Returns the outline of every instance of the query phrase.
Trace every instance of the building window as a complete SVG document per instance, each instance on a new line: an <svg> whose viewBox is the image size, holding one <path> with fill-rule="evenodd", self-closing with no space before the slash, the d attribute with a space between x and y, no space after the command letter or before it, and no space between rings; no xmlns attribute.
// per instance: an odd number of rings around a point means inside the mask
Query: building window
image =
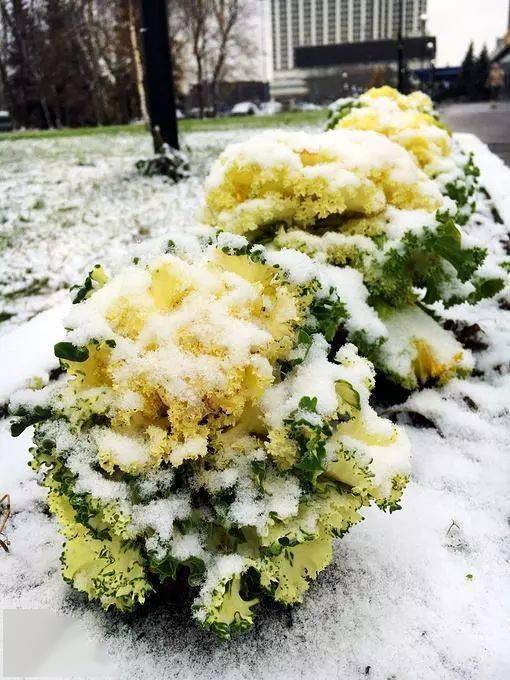
<svg viewBox="0 0 510 680"><path fill-rule="evenodd" d="M277 56L279 45L279 35L277 34L276 23L276 0L271 0L271 14L272 34L273 56L273 66L276 71L279 67Z"/></svg>
<svg viewBox="0 0 510 680"><path fill-rule="evenodd" d="M287 6L286 0L281 0L279 4L280 16L280 34L281 56L281 69L287 69L289 65L288 62L288 51L287 28L288 25Z"/></svg>
<svg viewBox="0 0 510 680"><path fill-rule="evenodd" d="M336 18L336 5L335 0L328 0L328 41L331 45L336 42L336 27L337 23Z"/></svg>
<svg viewBox="0 0 510 680"><path fill-rule="evenodd" d="M398 13L399 15L398 8L395 3L392 7L388 1L387 16L387 26L388 38L392 38L396 37L398 29Z"/></svg>
<svg viewBox="0 0 510 680"><path fill-rule="evenodd" d="M341 24L340 37L341 42L348 42L348 26L349 22L348 13L348 0L341 0L340 11L340 20Z"/></svg>
<svg viewBox="0 0 510 680"><path fill-rule="evenodd" d="M312 0L303 0L304 8L303 6L304 22L304 45L312 45L311 34L311 4Z"/></svg>
<svg viewBox="0 0 510 680"><path fill-rule="evenodd" d="M300 45L299 34L299 5L298 0L292 0L291 5L291 28L292 44L293 48ZM295 56L292 53L292 62Z"/></svg>
<svg viewBox="0 0 510 680"><path fill-rule="evenodd" d="M315 0L315 12L316 34L316 44L320 45L325 43L323 32L324 25L323 4L323 0Z"/></svg>
<svg viewBox="0 0 510 680"><path fill-rule="evenodd" d="M354 41L356 42L361 40L361 0L353 0L352 27L353 42Z"/></svg>
<svg viewBox="0 0 510 680"><path fill-rule="evenodd" d="M373 24L374 20L374 0L366 0L365 21L365 31L364 40L370 40L374 39L374 28Z"/></svg>
<svg viewBox="0 0 510 680"><path fill-rule="evenodd" d="M387 33L385 21L386 15L386 0L379 0L379 38L382 39L387 37Z"/></svg>
<svg viewBox="0 0 510 680"><path fill-rule="evenodd" d="M405 0L405 19L404 23L403 28L404 35L414 35L415 15L415 5L414 0Z"/></svg>

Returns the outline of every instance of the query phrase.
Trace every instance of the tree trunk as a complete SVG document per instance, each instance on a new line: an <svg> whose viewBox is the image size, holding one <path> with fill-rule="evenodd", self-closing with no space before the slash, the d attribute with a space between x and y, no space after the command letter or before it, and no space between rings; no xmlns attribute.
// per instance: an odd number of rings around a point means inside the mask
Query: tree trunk
<svg viewBox="0 0 510 680"><path fill-rule="evenodd" d="M204 116L204 92L203 81L200 76L200 79L198 79L197 88L198 99L199 117L202 119Z"/></svg>
<svg viewBox="0 0 510 680"><path fill-rule="evenodd" d="M40 99L40 103L43 113L46 125L46 126L49 130L52 126L53 128L51 116L48 105L47 100L47 99L43 94Z"/></svg>
<svg viewBox="0 0 510 680"><path fill-rule="evenodd" d="M204 118L204 103L203 80L203 69L202 60L201 49L197 41L195 41L194 50L194 54L196 63L197 71L197 86L198 102L199 114L200 118Z"/></svg>
<svg viewBox="0 0 510 680"><path fill-rule="evenodd" d="M139 100L140 114L145 123L148 124L149 120L144 83L143 74L143 69L139 46L137 38L136 21L133 4L133 0L128 0L129 26L129 30L132 53L135 70L136 83Z"/></svg>
<svg viewBox="0 0 510 680"><path fill-rule="evenodd" d="M235 0L226 8L225 3L223 0L216 4L215 9L215 14L219 38L219 42L216 62L213 68L211 88L212 92L212 101L214 117L217 113L218 84L223 74L223 70L227 59L227 55L231 38L232 32L239 17L239 3Z"/></svg>

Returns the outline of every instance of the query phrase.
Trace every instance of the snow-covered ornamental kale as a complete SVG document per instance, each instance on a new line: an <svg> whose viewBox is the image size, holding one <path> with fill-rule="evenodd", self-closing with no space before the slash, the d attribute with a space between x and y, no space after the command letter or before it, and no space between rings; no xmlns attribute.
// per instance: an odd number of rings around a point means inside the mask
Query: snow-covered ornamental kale
<svg viewBox="0 0 510 680"><path fill-rule="evenodd" d="M472 155L466 156L457 146L451 137L450 131L441 123L429 97L421 91L414 92L407 96L388 86L373 88L357 98L341 99L331 105L327 129L348 129L373 131L383 134L393 141L401 145L411 153L419 167L423 169L429 177L437 182L443 194L449 197L457 203L457 223L465 223L476 207L475 196L479 174L479 170L474 163Z"/></svg>
<svg viewBox="0 0 510 680"><path fill-rule="evenodd" d="M226 639L251 625L255 603L264 595L289 605L300 602L310 582L332 560L332 541L362 519L361 508L375 502L381 509L396 510L409 472L409 444L403 429L378 416L368 402L374 379L373 366L350 343L332 351L331 340L340 321L377 328L365 304L359 274L352 270L350 284L358 280L358 292L343 299L336 268L318 264L301 253L269 253L241 237L207 230L192 236L172 235L165 253L138 259L110 279L97 267L76 294L66 339L55 347L65 372L60 381L35 392L19 393L12 402L14 435L35 422L33 464L47 490L50 510L59 520L65 540L62 558L63 578L103 606L129 610L143 601L164 582L187 574L190 587L197 589L192 611L199 623Z"/></svg>
<svg viewBox="0 0 510 680"><path fill-rule="evenodd" d="M262 134L246 142L229 146L214 164L206 183L206 220L232 232L245 234L250 240L272 242L272 247L301 250L317 259L339 266L358 269L370 294L368 301L387 326L386 339L383 343L366 343L351 337L363 353L374 361L377 367L393 379L411 389L431 378L445 381L453 375L468 373L472 364L471 357L454 338L416 305L441 301L448 305L467 300L471 302L492 294L501 287L499 273L482 267L486 252L465 235L456 221L457 209L453 201L442 194L437 184L420 169L411 155L402 146L375 132L344 130L332 130L318 134L283 132ZM406 323L411 322L412 335L392 332L402 325L404 309Z"/></svg>

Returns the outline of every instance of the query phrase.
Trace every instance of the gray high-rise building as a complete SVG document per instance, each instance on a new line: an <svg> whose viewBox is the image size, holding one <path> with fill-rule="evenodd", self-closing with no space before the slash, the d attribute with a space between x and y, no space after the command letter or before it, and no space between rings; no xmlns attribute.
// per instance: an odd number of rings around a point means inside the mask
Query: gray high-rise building
<svg viewBox="0 0 510 680"><path fill-rule="evenodd" d="M400 5L403 10L402 23L403 35L407 37L425 36L425 15L427 7L427 0L271 0L272 59L274 71L290 70L294 68L294 48L304 46L314 46L395 38L398 32Z"/></svg>
<svg viewBox="0 0 510 680"><path fill-rule="evenodd" d="M397 37L400 26L404 40L405 63L407 72L411 74L431 68L435 55L435 39L427 35L426 26L427 0L260 0L264 19L266 39L264 53L272 98L285 102L308 101L319 103L360 91L377 81L397 85Z"/></svg>

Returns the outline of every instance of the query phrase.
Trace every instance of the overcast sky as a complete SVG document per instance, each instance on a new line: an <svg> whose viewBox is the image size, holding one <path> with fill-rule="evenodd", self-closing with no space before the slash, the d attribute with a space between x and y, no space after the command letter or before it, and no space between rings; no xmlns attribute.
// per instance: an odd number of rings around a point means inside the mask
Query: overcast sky
<svg viewBox="0 0 510 680"><path fill-rule="evenodd" d="M475 44L475 48L479 51L485 42L490 52L494 47L496 38L502 36L506 31L508 16L509 0L428 0L428 26L430 34L437 36L437 66L453 65L460 65L471 39Z"/></svg>

